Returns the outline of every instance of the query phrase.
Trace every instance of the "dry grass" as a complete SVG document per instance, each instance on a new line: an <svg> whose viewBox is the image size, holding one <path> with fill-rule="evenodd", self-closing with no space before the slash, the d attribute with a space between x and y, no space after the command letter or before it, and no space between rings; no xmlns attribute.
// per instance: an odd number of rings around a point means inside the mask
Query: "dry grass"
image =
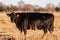
<svg viewBox="0 0 60 40"><path fill-rule="evenodd" d="M53 34L54 34L54 38L49 32L43 37L45 38L41 39L42 35L43 35L43 31L41 30L34 30L36 31L32 30L28 30L27 33L26 37L28 39L26 40L60 40L60 12L56 12L54 13L53 13L55 17L54 25L54 29L55 27ZM23 31L22 33L17 29L15 24L10 22L10 18L7 16L5 12L0 12L0 35L4 35L3 34L12 36L17 40L22 40L24 37Z"/></svg>

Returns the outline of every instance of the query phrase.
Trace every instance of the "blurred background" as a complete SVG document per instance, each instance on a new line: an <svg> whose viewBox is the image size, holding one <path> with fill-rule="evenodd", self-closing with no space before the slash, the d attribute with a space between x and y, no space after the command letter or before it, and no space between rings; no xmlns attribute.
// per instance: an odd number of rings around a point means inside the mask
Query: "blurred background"
<svg viewBox="0 0 60 40"><path fill-rule="evenodd" d="M10 12L13 11L29 11L42 12L56 12L54 11L59 12L60 10L60 0L0 0L0 12L5 11L9 12L10 10Z"/></svg>

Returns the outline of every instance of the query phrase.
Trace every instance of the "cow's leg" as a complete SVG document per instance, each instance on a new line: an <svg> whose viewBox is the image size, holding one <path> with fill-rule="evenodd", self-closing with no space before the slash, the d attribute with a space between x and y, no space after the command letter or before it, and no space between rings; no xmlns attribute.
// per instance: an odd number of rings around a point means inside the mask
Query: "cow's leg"
<svg viewBox="0 0 60 40"><path fill-rule="evenodd" d="M19 30L21 31L21 34L23 30L22 27L24 26L19 26Z"/></svg>
<svg viewBox="0 0 60 40"><path fill-rule="evenodd" d="M29 24L30 30L32 30L32 26L33 25Z"/></svg>
<svg viewBox="0 0 60 40"><path fill-rule="evenodd" d="M32 24L32 30L35 30L35 26L36 25Z"/></svg>
<svg viewBox="0 0 60 40"><path fill-rule="evenodd" d="M29 24L30 29L34 30L33 29L33 24Z"/></svg>
<svg viewBox="0 0 60 40"><path fill-rule="evenodd" d="M19 30L19 32L20 30L22 34L22 25L23 27L22 22L16 22L16 26Z"/></svg>
<svg viewBox="0 0 60 40"><path fill-rule="evenodd" d="M44 35L43 33L42 39L44 36L45 34L46 36L47 30L47 25L45 23L43 26Z"/></svg>
<svg viewBox="0 0 60 40"><path fill-rule="evenodd" d="M24 40L26 40L26 36L27 32L26 28L23 28L24 34Z"/></svg>
<svg viewBox="0 0 60 40"><path fill-rule="evenodd" d="M51 34L52 34L52 33L54 30L53 22L52 22L48 25L48 29Z"/></svg>
<svg viewBox="0 0 60 40"><path fill-rule="evenodd" d="M53 33L54 29L54 24L52 22L50 26L51 26L51 30Z"/></svg>
<svg viewBox="0 0 60 40"><path fill-rule="evenodd" d="M42 37L43 39L44 35L46 35L47 31L47 30L45 27L43 31L44 31L44 33Z"/></svg>
<svg viewBox="0 0 60 40"><path fill-rule="evenodd" d="M28 19L25 19L23 23L24 23L23 32L24 30L24 36L25 36L24 40L26 40L27 29L28 25Z"/></svg>
<svg viewBox="0 0 60 40"><path fill-rule="evenodd" d="M30 28L33 30L35 30L35 25L33 21L30 21Z"/></svg>
<svg viewBox="0 0 60 40"><path fill-rule="evenodd" d="M49 29L48 29L51 34L52 34L52 31L50 27Z"/></svg>
<svg viewBox="0 0 60 40"><path fill-rule="evenodd" d="M20 27L21 33L23 31L22 27Z"/></svg>
<svg viewBox="0 0 60 40"><path fill-rule="evenodd" d="M54 27L52 23L51 24L48 29L51 34L51 36L52 34L54 38L54 36L52 32L54 31Z"/></svg>

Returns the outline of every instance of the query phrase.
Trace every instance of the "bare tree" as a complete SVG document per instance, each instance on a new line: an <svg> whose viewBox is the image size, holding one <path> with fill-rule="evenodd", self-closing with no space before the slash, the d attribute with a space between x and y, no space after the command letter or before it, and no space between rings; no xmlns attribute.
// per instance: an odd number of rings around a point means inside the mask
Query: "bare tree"
<svg viewBox="0 0 60 40"><path fill-rule="evenodd" d="M1 2L0 3L0 11L3 12L1 11L6 11L7 9L6 10L7 6Z"/></svg>
<svg viewBox="0 0 60 40"><path fill-rule="evenodd" d="M18 6L23 6L24 5L24 1L22 0L21 0L18 2Z"/></svg>
<svg viewBox="0 0 60 40"><path fill-rule="evenodd" d="M60 4L59 2L58 6L56 6L55 10L56 12L60 12Z"/></svg>
<svg viewBox="0 0 60 40"><path fill-rule="evenodd" d="M4 3L0 2L0 12L3 11L3 4Z"/></svg>
<svg viewBox="0 0 60 40"><path fill-rule="evenodd" d="M46 9L51 12L55 11L55 5L50 3L49 2L46 6Z"/></svg>

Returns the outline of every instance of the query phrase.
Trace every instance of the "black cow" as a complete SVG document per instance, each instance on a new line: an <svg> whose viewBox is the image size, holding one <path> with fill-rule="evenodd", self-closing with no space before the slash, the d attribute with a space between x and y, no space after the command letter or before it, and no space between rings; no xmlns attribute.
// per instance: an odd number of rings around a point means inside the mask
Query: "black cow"
<svg viewBox="0 0 60 40"><path fill-rule="evenodd" d="M41 29L45 32L43 33L46 34L48 30L50 33L53 31L54 27L54 15L50 13L31 13L33 12L26 13L22 12L24 13L16 13L12 12L11 14L7 14L9 17L10 15L11 21L11 22L15 22L16 25L19 30L21 30L21 33L23 29L25 36L27 32L28 27L29 29L31 24L32 25L33 25L32 27L31 25L32 29L36 29L35 28L36 25L37 29Z"/></svg>

